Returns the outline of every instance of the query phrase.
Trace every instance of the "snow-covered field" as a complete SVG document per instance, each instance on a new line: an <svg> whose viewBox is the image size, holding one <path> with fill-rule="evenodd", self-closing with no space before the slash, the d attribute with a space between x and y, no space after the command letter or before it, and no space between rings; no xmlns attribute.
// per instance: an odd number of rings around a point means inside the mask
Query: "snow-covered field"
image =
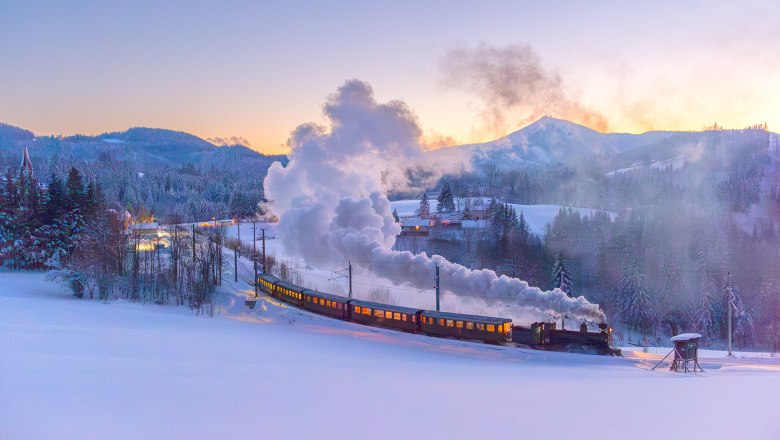
<svg viewBox="0 0 780 440"><path fill-rule="evenodd" d="M252 311L243 305L248 285L227 281L232 273L226 270L225 282L219 291L219 310L214 317L197 316L184 308L114 301L110 303L74 299L67 290L45 280L43 273L0 272L0 439L245 438L492 438L721 438L780 439L780 420L776 417L780 394L780 364L776 358L725 360L715 358L703 360L704 373L684 375L662 370L648 371L661 354L628 353L625 359L545 352L426 337L361 326L312 315L265 299Z"/></svg>
<svg viewBox="0 0 780 440"><path fill-rule="evenodd" d="M545 231L545 227L554 219L562 206L560 205L532 205L508 204L514 208L518 215L522 212L527 222L531 232L538 235L543 235ZM401 217L414 215L419 206L420 200L400 200L391 202L392 207L397 210L399 216ZM599 210L591 208L574 208L581 216L590 215ZM429 201L431 213L435 213L438 205L438 201L433 199ZM485 199L487 204L490 199Z"/></svg>

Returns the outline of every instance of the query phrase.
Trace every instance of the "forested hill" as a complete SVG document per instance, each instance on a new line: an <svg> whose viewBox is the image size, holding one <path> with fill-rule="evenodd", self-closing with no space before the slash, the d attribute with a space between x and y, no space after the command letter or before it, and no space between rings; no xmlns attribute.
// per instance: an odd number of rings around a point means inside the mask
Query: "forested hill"
<svg viewBox="0 0 780 440"><path fill-rule="evenodd" d="M218 146L188 133L164 129L146 128L132 128L123 132L106 133L95 136L76 135L67 137L44 136L36 137L32 132L6 124L0 123L0 154L19 155L22 148L26 145L33 159L45 159L57 156L61 159L89 162L108 155L114 160L132 160L143 164L155 166L171 165L176 166L190 165L205 171L213 167L228 170L237 171L243 168L268 167L273 161L286 160L285 156L268 156L241 145L229 146Z"/></svg>
<svg viewBox="0 0 780 440"><path fill-rule="evenodd" d="M191 134L164 129L132 128L123 132L106 133L95 136L76 135L67 137L51 136L35 136L32 132L0 122L0 166L18 166L24 147L28 148L38 180L46 184L53 173L64 177L71 166L75 166L89 179L97 179L109 203L121 206L135 213L142 207L160 217L175 213L186 219L196 220L213 216L224 217L240 212L248 215L255 211L263 196L262 182L269 166L275 161L287 162L286 156L267 156L241 145L218 146Z"/></svg>
<svg viewBox="0 0 780 440"><path fill-rule="evenodd" d="M713 342L726 340L728 304L735 304L733 334L739 346L771 345L780 332L780 238L780 149L777 135L761 124L734 130L717 127L699 132L655 132L637 135L600 133L569 122L546 118L494 142L433 152L454 157L459 150L473 164L473 172L444 177L455 197L490 199L524 205L556 205L603 209L617 215L581 216L577 210L561 209L541 238L530 238L510 213L494 223L490 234L470 251L482 267L498 270L510 268L531 283L545 287L569 286L573 292L601 305L612 322L621 322L643 334L673 334L683 329L697 331Z"/></svg>
<svg viewBox="0 0 780 440"><path fill-rule="evenodd" d="M543 117L530 125L493 141L476 144L462 145L431 151L431 155L438 156L459 157L478 166L487 163L492 163L505 170L531 166L537 167L564 166L575 168L588 168L604 172L630 167L639 163L652 163L683 156L690 160L698 160L702 153L717 149L725 135L730 143L752 138L754 131L767 132L767 126L760 124L738 130L724 130L716 125L704 131L652 131L639 134L621 133L602 133L569 121L548 117Z"/></svg>

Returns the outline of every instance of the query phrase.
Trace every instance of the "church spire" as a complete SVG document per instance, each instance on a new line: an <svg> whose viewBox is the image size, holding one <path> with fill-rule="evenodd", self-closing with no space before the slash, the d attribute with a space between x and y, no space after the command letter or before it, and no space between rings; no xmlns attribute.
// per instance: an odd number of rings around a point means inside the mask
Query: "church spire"
<svg viewBox="0 0 780 440"><path fill-rule="evenodd" d="M26 175L26 177L32 177L33 173L33 168L32 163L30 159L28 149L26 145L25 145L23 157L21 164L20 171L21 175Z"/></svg>

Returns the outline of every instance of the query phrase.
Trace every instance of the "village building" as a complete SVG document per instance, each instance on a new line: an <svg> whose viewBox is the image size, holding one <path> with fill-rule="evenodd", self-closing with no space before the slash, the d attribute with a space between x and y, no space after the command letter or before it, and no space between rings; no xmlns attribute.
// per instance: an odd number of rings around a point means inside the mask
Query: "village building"
<svg viewBox="0 0 780 440"><path fill-rule="evenodd" d="M429 231L434 222L432 219L424 219L417 216L409 216L411 217L406 217L401 220L401 230L400 237L426 237L429 235Z"/></svg>

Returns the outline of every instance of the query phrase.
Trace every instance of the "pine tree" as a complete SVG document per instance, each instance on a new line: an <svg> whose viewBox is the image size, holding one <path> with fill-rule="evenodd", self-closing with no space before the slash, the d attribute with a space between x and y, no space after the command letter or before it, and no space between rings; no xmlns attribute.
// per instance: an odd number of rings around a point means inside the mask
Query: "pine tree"
<svg viewBox="0 0 780 440"><path fill-rule="evenodd" d="M765 276L762 279L758 300L758 308L760 312L757 317L758 324L762 330L766 330L767 334L767 341L774 346L776 333L780 328L780 292L771 280Z"/></svg>
<svg viewBox="0 0 780 440"><path fill-rule="evenodd" d="M84 189L82 178L79 172L75 167L71 167L66 183L67 203L67 208L73 210L83 210L85 206L86 196Z"/></svg>
<svg viewBox="0 0 780 440"><path fill-rule="evenodd" d="M695 328L706 338L715 335L718 331L717 312L714 300L711 295L702 292L699 300L698 307L695 318Z"/></svg>
<svg viewBox="0 0 780 440"><path fill-rule="evenodd" d="M518 222L518 229L521 233L524 239L526 239L529 231L528 230L528 225L525 219L523 212L521 211L519 215Z"/></svg>
<svg viewBox="0 0 780 440"><path fill-rule="evenodd" d="M438 197L437 212L451 212L455 211L454 198L449 183L445 182L442 187L442 189Z"/></svg>
<svg viewBox="0 0 780 440"><path fill-rule="evenodd" d="M662 303L672 302L679 293L681 283L682 275L680 271L680 259L675 255L663 255L660 260L657 266L658 271L657 276L656 290Z"/></svg>
<svg viewBox="0 0 780 440"><path fill-rule="evenodd" d="M623 320L645 334L652 331L655 326L655 306L647 288L646 275L640 272L638 268L635 264L627 264L623 269L622 275L618 283L617 292L620 301Z"/></svg>
<svg viewBox="0 0 780 440"><path fill-rule="evenodd" d="M496 208L499 204L495 198L496 197L493 197L485 210L485 219L491 219L495 213Z"/></svg>
<svg viewBox="0 0 780 440"><path fill-rule="evenodd" d="M573 286L569 267L568 263L563 256L562 252L559 252L553 265L552 272L552 287L553 289L557 288L567 293L568 296L573 297Z"/></svg>
<svg viewBox="0 0 780 440"><path fill-rule="evenodd" d="M427 195L424 191L420 199L419 210L418 210L420 218L429 218L430 216L430 207Z"/></svg>
<svg viewBox="0 0 780 440"><path fill-rule="evenodd" d="M50 181L48 188L48 196L45 204L44 213L44 222L51 225L55 220L63 215L66 209L66 195L62 180L57 175L51 174Z"/></svg>
<svg viewBox="0 0 780 440"><path fill-rule="evenodd" d="M84 201L83 210L83 214L86 222L90 222L97 216L99 211L105 203L101 188L96 180L92 179L87 185Z"/></svg>
<svg viewBox="0 0 780 440"><path fill-rule="evenodd" d="M236 191L231 198L230 207L229 206L230 215L237 218L246 215L246 201L243 193Z"/></svg>
<svg viewBox="0 0 780 440"><path fill-rule="evenodd" d="M21 212L19 187L18 182L11 168L9 167L6 174L6 183L4 193L4 203L0 212L0 250L0 254L12 268L16 269L21 267L19 263L19 258L20 253L18 249L22 243L21 238L25 236L26 226L20 219Z"/></svg>
<svg viewBox="0 0 780 440"><path fill-rule="evenodd" d="M734 338L741 350L742 349L754 343L755 337L755 329L752 309L744 308L736 313L734 329Z"/></svg>

